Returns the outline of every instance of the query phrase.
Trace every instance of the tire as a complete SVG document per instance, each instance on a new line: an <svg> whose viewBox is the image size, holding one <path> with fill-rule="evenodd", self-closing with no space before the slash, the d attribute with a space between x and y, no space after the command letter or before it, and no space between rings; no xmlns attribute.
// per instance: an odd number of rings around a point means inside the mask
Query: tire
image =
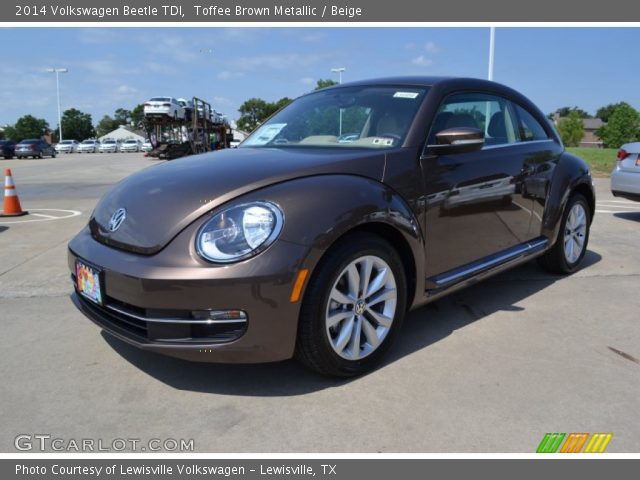
<svg viewBox="0 0 640 480"><path fill-rule="evenodd" d="M585 197L579 193L575 193L569 198L563 214L557 240L552 248L539 259L540 265L549 272L560 274L569 274L578 270L587 250L590 230L591 216L589 205ZM579 253L574 249L580 248ZM569 248L571 243L573 249Z"/></svg>
<svg viewBox="0 0 640 480"><path fill-rule="evenodd" d="M56 158L56 153L54 150L51 155L51 158Z"/></svg>
<svg viewBox="0 0 640 480"><path fill-rule="evenodd" d="M315 270L306 289L301 310L295 356L302 364L323 375L343 377L357 376L371 370L378 364L395 340L406 312L406 279L402 260L390 244L376 235L354 234L340 241L330 249ZM369 295L362 295L360 273L366 268L367 260L372 267L368 276ZM356 295L350 293L348 268L358 273L356 288L358 300L351 301ZM380 296L382 291L393 292L395 286L395 297L376 302L375 298ZM334 298L340 295L351 303L341 303ZM387 321L387 325L378 322L375 317ZM337 323L329 326L332 315ZM375 282L383 278L385 283ZM388 274L383 276L385 267ZM377 303L366 303L372 300Z"/></svg>

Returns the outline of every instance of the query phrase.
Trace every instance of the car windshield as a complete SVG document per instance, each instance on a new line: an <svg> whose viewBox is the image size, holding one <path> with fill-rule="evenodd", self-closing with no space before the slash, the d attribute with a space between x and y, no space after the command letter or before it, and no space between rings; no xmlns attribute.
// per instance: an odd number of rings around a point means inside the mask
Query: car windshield
<svg viewBox="0 0 640 480"><path fill-rule="evenodd" d="M96 142L93 140L86 140L81 143L85 144L93 144Z"/></svg>
<svg viewBox="0 0 640 480"><path fill-rule="evenodd" d="M35 144L39 143L39 140L24 140L19 143L21 144Z"/></svg>
<svg viewBox="0 0 640 480"><path fill-rule="evenodd" d="M112 144L117 143L113 140L106 140L102 143L107 144Z"/></svg>
<svg viewBox="0 0 640 480"><path fill-rule="evenodd" d="M73 144L73 141L71 140L64 140L59 143L61 144Z"/></svg>
<svg viewBox="0 0 640 480"><path fill-rule="evenodd" d="M240 148L255 147L285 147L290 146L382 148L397 147L401 144L426 93L426 88L383 86L354 86L322 90L299 98L279 112L258 128L241 144Z"/></svg>
<svg viewBox="0 0 640 480"><path fill-rule="evenodd" d="M165 102L170 102L171 100L170 98L164 97L153 97L155 98L151 98L150 101Z"/></svg>
<svg viewBox="0 0 640 480"><path fill-rule="evenodd" d="M138 142L135 140L126 140L125 143L130 144L134 144Z"/></svg>

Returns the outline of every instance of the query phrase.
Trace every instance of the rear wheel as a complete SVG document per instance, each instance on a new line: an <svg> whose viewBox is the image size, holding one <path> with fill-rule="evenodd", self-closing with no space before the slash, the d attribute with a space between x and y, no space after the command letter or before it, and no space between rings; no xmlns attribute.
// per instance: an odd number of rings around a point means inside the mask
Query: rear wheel
<svg viewBox="0 0 640 480"><path fill-rule="evenodd" d="M570 197L561 221L561 227L555 244L545 255L540 258L540 264L550 272L564 274L575 272L578 268L583 259L587 249L591 219L589 206L587 200L583 195L576 193Z"/></svg>
<svg viewBox="0 0 640 480"><path fill-rule="evenodd" d="M331 249L320 263L308 285L301 311L296 352L296 358L308 367L322 374L345 377L360 375L372 369L382 358L393 342L400 328L406 309L406 281L402 261L391 245L380 237L358 234L345 239Z"/></svg>

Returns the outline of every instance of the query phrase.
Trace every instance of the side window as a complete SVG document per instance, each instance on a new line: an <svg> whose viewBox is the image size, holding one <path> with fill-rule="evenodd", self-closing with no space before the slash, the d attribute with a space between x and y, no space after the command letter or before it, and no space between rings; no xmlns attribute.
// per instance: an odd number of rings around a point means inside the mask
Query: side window
<svg viewBox="0 0 640 480"><path fill-rule="evenodd" d="M523 141L545 140L549 138L546 132L542 126L528 111L516 104L514 104L519 121L517 121L520 140Z"/></svg>
<svg viewBox="0 0 640 480"><path fill-rule="evenodd" d="M518 141L515 126L514 118L509 101L501 97L485 94L466 93L451 95L444 100L434 120L429 137L428 144L436 143L435 137L438 132L449 128L460 127L473 127L482 130L485 135L485 146L492 146L510 144Z"/></svg>

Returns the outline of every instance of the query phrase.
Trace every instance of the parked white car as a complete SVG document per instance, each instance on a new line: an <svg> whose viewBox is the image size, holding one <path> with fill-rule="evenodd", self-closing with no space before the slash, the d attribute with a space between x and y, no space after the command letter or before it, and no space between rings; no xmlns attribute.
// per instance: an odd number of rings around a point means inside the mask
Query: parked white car
<svg viewBox="0 0 640 480"><path fill-rule="evenodd" d="M184 114L184 118L189 121L192 117L193 111L193 104L192 100L188 100L183 98L178 98L177 101L183 108L185 113Z"/></svg>
<svg viewBox="0 0 640 480"><path fill-rule="evenodd" d="M611 175L611 189L614 196L619 197L626 198L631 200L640 201L640 142L635 142L622 145L618 152L616 165Z"/></svg>
<svg viewBox="0 0 640 480"><path fill-rule="evenodd" d="M131 139L127 139L121 144L120 148L120 152L139 152L141 148L141 143L139 140Z"/></svg>
<svg viewBox="0 0 640 480"><path fill-rule="evenodd" d="M178 100L172 97L154 97L144 103L144 116L164 116L178 120L179 119L185 119L185 110Z"/></svg>
<svg viewBox="0 0 640 480"><path fill-rule="evenodd" d="M106 139L101 142L99 149L99 153L112 153L119 152L121 143L117 140L113 139Z"/></svg>
<svg viewBox="0 0 640 480"><path fill-rule="evenodd" d="M77 140L63 140L55 145L55 149L57 153L76 153L78 149L79 143Z"/></svg>
<svg viewBox="0 0 640 480"><path fill-rule="evenodd" d="M77 149L78 153L94 153L98 152L100 145L100 141L93 139L88 139L83 141L79 144Z"/></svg>
<svg viewBox="0 0 640 480"><path fill-rule="evenodd" d="M146 140L142 145L141 147L141 151L145 152L149 152L154 149L151 143L150 140Z"/></svg>

